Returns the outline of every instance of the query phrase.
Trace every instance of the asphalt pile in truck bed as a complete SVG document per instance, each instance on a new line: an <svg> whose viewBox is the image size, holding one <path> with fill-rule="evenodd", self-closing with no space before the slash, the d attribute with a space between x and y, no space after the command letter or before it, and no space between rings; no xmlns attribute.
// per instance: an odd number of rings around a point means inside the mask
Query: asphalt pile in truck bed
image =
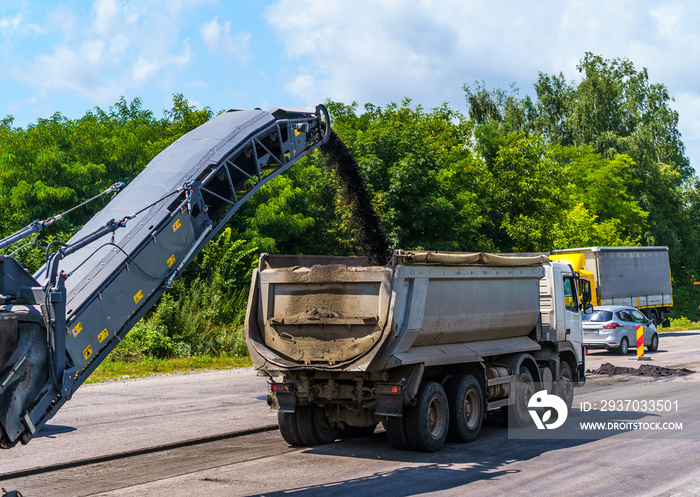
<svg viewBox="0 0 700 497"><path fill-rule="evenodd" d="M615 366L610 363L603 363L598 369L592 370L590 369L585 372L588 374L595 374L618 375L626 374L630 375L656 377L679 376L684 376L696 372L686 368L670 368L649 364L643 364L638 368Z"/></svg>
<svg viewBox="0 0 700 497"><path fill-rule="evenodd" d="M326 167L330 170L335 170L341 184L343 200L350 210L350 221L357 231L355 242L358 246L361 253L368 256L371 265L385 265L389 258L389 246L379 217L372 206L371 198L360 172L359 165L350 151L334 131L331 135L327 143L323 144L320 148L326 160Z"/></svg>

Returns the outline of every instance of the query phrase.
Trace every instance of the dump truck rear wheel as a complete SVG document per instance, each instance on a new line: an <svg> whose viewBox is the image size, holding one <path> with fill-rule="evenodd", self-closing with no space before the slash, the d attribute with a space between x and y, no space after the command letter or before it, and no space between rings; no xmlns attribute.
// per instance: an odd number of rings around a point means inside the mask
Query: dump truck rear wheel
<svg viewBox="0 0 700 497"><path fill-rule="evenodd" d="M410 442L408 438L405 421L405 417L398 417L390 416L383 422L387 435L389 441L394 448L398 450L412 450Z"/></svg>
<svg viewBox="0 0 700 497"><path fill-rule="evenodd" d="M420 385L416 398L416 405L410 407L405 410L407 434L412 447L416 450L434 452L442 448L446 439L449 423L449 410L447 397L443 388L440 384L433 382L425 382Z"/></svg>
<svg viewBox="0 0 700 497"><path fill-rule="evenodd" d="M445 390L447 396L449 408L449 418L448 439L457 442L471 442L476 438L481 428L484 415L484 400L483 391L477 379L471 375L459 375L452 378L447 384Z"/></svg>
<svg viewBox="0 0 700 497"><path fill-rule="evenodd" d="M517 381L515 387L515 396L514 403L504 410L504 414L506 414L508 423L512 423L518 427L523 427L528 425L533 422L528 409L528 402L535 391L534 384L534 379L529 369L525 366L521 366L519 372Z"/></svg>
<svg viewBox="0 0 700 497"><path fill-rule="evenodd" d="M338 427L331 424L321 407L315 405L311 406L297 406L297 426L300 437L304 445L309 446L331 443L337 438L338 432Z"/></svg>
<svg viewBox="0 0 700 497"><path fill-rule="evenodd" d="M300 436L297 426L297 420L296 413L278 412L278 423L281 435L287 443L293 446L305 446Z"/></svg>

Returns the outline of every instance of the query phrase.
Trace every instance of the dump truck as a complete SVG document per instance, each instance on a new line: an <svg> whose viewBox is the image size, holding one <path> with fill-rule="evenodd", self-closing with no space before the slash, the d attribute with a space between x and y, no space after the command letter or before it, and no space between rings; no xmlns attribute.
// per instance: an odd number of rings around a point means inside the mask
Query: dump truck
<svg viewBox="0 0 700 497"><path fill-rule="evenodd" d="M673 305L672 288L668 247L591 247L551 251L551 259L569 264L581 276L580 299L585 298L595 305L621 305L637 308L656 325L664 322Z"/></svg>
<svg viewBox="0 0 700 497"><path fill-rule="evenodd" d="M101 192L114 197L65 243L52 242L47 249L47 263L32 275L11 255L0 255L0 447L6 449L29 442L75 392L204 247L220 231L243 204L262 187L329 139L331 131L328 111L320 105L314 111L280 108L227 111L184 135L155 157L128 186L120 182ZM57 222L65 213L33 222L21 230L0 240L0 252Z"/></svg>
<svg viewBox="0 0 700 497"><path fill-rule="evenodd" d="M569 265L551 261L545 256L510 256L480 253L453 253L422 251L396 251L387 266L368 266L366 258L262 254L258 267L253 273L244 330L252 362L259 375L269 378L268 404L277 411L281 435L290 445L309 446L333 441L335 437L372 432L381 421L394 448L403 450L438 451L447 439L464 442L475 440L487 411L498 410L506 414L509 422L521 427L533 421L527 405L533 393L543 388L561 397L570 408L573 400L573 387L585 383L581 316L575 273Z"/></svg>

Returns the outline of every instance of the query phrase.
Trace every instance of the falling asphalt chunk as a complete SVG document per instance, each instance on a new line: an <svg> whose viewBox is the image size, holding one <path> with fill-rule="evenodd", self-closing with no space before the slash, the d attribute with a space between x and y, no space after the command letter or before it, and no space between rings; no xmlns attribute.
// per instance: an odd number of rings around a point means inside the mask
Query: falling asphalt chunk
<svg viewBox="0 0 700 497"><path fill-rule="evenodd" d="M388 243L379 217L375 211L371 202L371 198L360 172L358 164L350 151L335 132L331 132L330 140L321 146L320 148L326 160L326 167L330 170L335 170L341 184L343 200L350 210L350 219L353 226L357 231L356 242L361 253L368 256L371 264L378 265L385 265L389 257Z"/></svg>
<svg viewBox="0 0 700 497"><path fill-rule="evenodd" d="M615 366L610 363L604 363L599 368L594 370L590 369L586 370L587 374L622 375L630 375L654 377L683 376L695 373L695 371L685 368L670 368L649 364L643 364L638 368Z"/></svg>

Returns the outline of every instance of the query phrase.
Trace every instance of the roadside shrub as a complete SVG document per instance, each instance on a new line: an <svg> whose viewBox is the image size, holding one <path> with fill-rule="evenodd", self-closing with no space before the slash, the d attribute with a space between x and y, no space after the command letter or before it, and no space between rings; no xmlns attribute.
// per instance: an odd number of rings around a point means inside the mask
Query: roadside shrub
<svg viewBox="0 0 700 497"><path fill-rule="evenodd" d="M116 361L137 362L150 358L176 358L189 357L191 353L191 348L187 343L174 341L168 334L167 328L150 320L140 320L126 337L117 347L111 355L112 360Z"/></svg>
<svg viewBox="0 0 700 497"><path fill-rule="evenodd" d="M683 316L679 318L670 318L670 322L671 328L693 329L698 327L698 323L694 323L689 319Z"/></svg>

